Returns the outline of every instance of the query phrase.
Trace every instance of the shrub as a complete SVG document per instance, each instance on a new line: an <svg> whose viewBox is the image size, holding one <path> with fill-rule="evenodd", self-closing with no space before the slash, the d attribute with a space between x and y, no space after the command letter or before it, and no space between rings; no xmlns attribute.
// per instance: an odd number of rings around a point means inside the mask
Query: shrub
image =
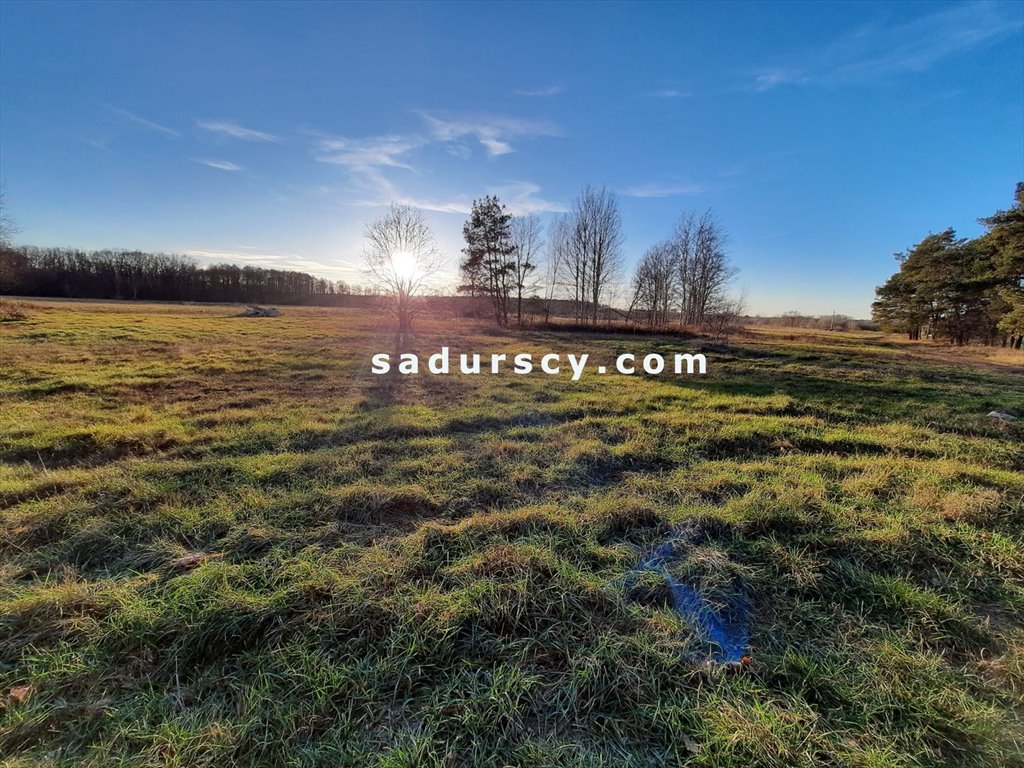
<svg viewBox="0 0 1024 768"><path fill-rule="evenodd" d="M10 300L0 299L0 322L11 322L27 320L30 316L28 312L28 306L22 303Z"/></svg>

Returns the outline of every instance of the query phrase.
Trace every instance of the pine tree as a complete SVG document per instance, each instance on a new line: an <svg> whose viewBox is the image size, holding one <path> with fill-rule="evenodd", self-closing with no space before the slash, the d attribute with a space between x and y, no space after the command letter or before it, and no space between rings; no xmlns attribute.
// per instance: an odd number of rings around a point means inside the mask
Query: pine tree
<svg viewBox="0 0 1024 768"><path fill-rule="evenodd" d="M474 201L470 216L462 229L466 245L463 251L465 257L459 266L463 282L458 286L459 291L474 296L486 296L490 297L496 320L502 327L508 323L510 295L515 282L514 275L515 266L512 257L515 251L510 232L511 215L495 196L487 196L481 200Z"/></svg>
<svg viewBox="0 0 1024 768"><path fill-rule="evenodd" d="M906 332L912 340L926 335L961 345L976 341L986 344L1002 343L1021 348L1024 328L1024 185L1018 184L1013 207L980 221L989 229L983 236L971 240L959 239L952 229L927 236L905 254L897 254L901 269L876 291L878 297L872 306L873 315L885 329Z"/></svg>

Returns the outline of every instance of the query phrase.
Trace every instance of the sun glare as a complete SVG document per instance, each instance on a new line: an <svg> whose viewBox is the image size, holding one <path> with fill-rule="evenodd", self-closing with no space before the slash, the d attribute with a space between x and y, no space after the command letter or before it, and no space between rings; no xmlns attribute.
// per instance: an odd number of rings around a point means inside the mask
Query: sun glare
<svg viewBox="0 0 1024 768"><path fill-rule="evenodd" d="M418 263L415 255L409 252L403 251L395 252L391 257L392 267L396 276L403 280L410 280L416 276L418 269Z"/></svg>

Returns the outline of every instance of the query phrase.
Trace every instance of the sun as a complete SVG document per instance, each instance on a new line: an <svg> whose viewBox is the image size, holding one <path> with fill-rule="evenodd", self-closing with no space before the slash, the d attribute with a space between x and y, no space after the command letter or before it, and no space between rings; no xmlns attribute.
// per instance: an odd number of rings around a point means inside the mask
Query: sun
<svg viewBox="0 0 1024 768"><path fill-rule="evenodd" d="M406 251L399 251L392 254L391 259L392 268L396 276L403 281L407 281L413 279L418 272L418 262L415 255Z"/></svg>

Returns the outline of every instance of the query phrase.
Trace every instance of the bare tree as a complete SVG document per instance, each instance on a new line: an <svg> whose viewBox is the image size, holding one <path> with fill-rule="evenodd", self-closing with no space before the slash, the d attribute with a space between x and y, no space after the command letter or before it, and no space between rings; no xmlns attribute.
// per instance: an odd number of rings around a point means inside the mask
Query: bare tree
<svg viewBox="0 0 1024 768"><path fill-rule="evenodd" d="M746 311L747 299L745 291L737 296L720 296L714 305L708 308L703 324L704 330L717 339L727 339L729 332L737 329L741 319Z"/></svg>
<svg viewBox="0 0 1024 768"><path fill-rule="evenodd" d="M559 263L566 283L571 287L577 321L597 323L600 304L604 295L620 269L622 237L621 216L615 196L607 189L587 186L582 191L570 211L561 221L555 233L558 238Z"/></svg>
<svg viewBox="0 0 1024 768"><path fill-rule="evenodd" d="M630 311L640 314L651 327L664 328L668 326L671 311L677 296L677 288L678 266L675 251L670 243L661 243L649 248L637 266L633 280L633 295Z"/></svg>
<svg viewBox="0 0 1024 768"><path fill-rule="evenodd" d="M692 301L697 322L702 323L710 310L724 298L723 294L728 283L734 276L736 271L729 263L724 249L727 238L724 229L708 210L701 218L698 225L694 246L694 261L692 291Z"/></svg>
<svg viewBox="0 0 1024 768"><path fill-rule="evenodd" d="M21 278L27 264L27 258L22 254L16 253L12 247L12 239L17 230L8 213L8 207L4 189L0 185L0 292L15 292L19 287L23 288Z"/></svg>
<svg viewBox="0 0 1024 768"><path fill-rule="evenodd" d="M577 202L577 215L585 220L586 250L589 260L590 297L592 304L592 318L595 325L598 321L598 315L601 299L620 270L621 265L622 227L621 215L615 195L604 187L597 189L586 186Z"/></svg>
<svg viewBox="0 0 1024 768"><path fill-rule="evenodd" d="M561 280L565 267L564 263L568 247L567 220L563 217L558 217L553 220L549 226L546 270L544 284L544 303L545 323L549 322L553 303L560 289L563 285Z"/></svg>
<svg viewBox="0 0 1024 768"><path fill-rule="evenodd" d="M587 237L586 220L574 211L559 218L552 227L552 252L553 258L559 269L558 278L569 288L574 309L574 319L578 322L584 321L587 315L587 299L589 292L589 261L587 255Z"/></svg>
<svg viewBox="0 0 1024 768"><path fill-rule="evenodd" d="M408 205L393 203L385 213L366 225L365 233L364 260L367 272L375 285L389 297L392 309L398 320L400 334L409 332L418 307L417 296L421 294L429 280L439 272L443 265L441 252L428 225L420 211Z"/></svg>
<svg viewBox="0 0 1024 768"><path fill-rule="evenodd" d="M540 286L534 275L538 265L539 255L543 246L542 226L539 217L534 214L526 215L513 217L510 224L510 234L513 247L512 260L512 274L516 299L517 322L521 327L523 322L523 298Z"/></svg>
<svg viewBox="0 0 1024 768"><path fill-rule="evenodd" d="M0 248L10 247L13 237L18 231L14 222L9 215L6 195L3 187L0 187Z"/></svg>
<svg viewBox="0 0 1024 768"><path fill-rule="evenodd" d="M681 215L668 242L673 252L673 261L676 271L675 285L676 289L675 303L679 314L680 327L687 325L693 315L692 302L692 292L691 288L694 259L693 255L695 234L697 228L696 215L692 212L686 212Z"/></svg>
<svg viewBox="0 0 1024 768"><path fill-rule="evenodd" d="M691 212L681 215L669 243L673 253L676 275L676 302L681 326L699 326L704 323L711 309L725 300L724 291L736 272L729 262L724 249L728 235L709 210L699 217Z"/></svg>

